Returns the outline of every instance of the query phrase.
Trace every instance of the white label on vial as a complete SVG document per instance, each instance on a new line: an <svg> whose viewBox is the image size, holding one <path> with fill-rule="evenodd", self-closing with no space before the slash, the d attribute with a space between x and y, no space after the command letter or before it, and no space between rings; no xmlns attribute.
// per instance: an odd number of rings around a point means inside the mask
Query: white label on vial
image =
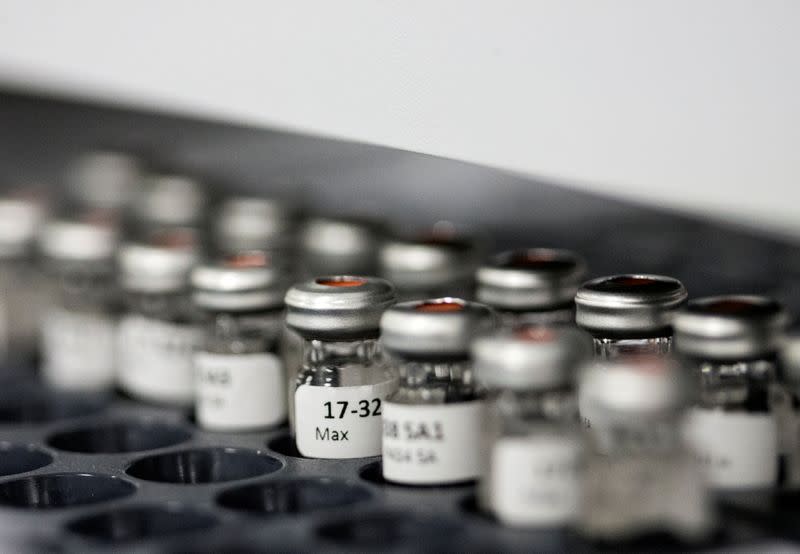
<svg viewBox="0 0 800 554"><path fill-rule="evenodd" d="M713 486L721 488L734 488L767 487L776 484L778 468L778 437L777 422L771 414L738 413L696 408L690 411L685 428L687 440L694 449L704 466L710 482Z"/></svg>
<svg viewBox="0 0 800 554"><path fill-rule="evenodd" d="M271 426L281 423L286 419L286 408L285 379L282 365L278 357L271 353L233 354L219 354L199 351L195 356L196 419L201 426L210 429L225 430L248 429Z"/></svg>
<svg viewBox="0 0 800 554"><path fill-rule="evenodd" d="M480 432L484 414L484 401L477 400L462 403L431 405L410 405L387 402L384 409L383 456L383 475L387 480L408 484L439 484L460 482L475 479L481 474L482 466Z"/></svg>
<svg viewBox="0 0 800 554"><path fill-rule="evenodd" d="M136 315L126 317L120 322L118 334L118 376L120 387L133 396L152 401L162 403L187 405L193 403L194 393L193 356L196 349L200 346L203 335L202 330L195 326L167 322Z"/></svg>
<svg viewBox="0 0 800 554"><path fill-rule="evenodd" d="M99 314L71 312L63 309L51 309L44 314L42 325L42 376L47 383L58 388L78 390L94 390L111 387L114 381L114 323L112 318Z"/></svg>
<svg viewBox="0 0 800 554"><path fill-rule="evenodd" d="M397 389L397 379L392 379L381 383L372 385L340 387L317 386L302 384L295 390L295 432L298 451L304 456L314 458L341 459L375 456L381 454L381 417L386 397Z"/></svg>
<svg viewBox="0 0 800 554"><path fill-rule="evenodd" d="M502 438L496 441L491 451L488 490L490 508L501 522L510 525L553 526L568 524L577 518L580 505L579 467L582 450L579 438L572 436L545 436Z"/></svg>

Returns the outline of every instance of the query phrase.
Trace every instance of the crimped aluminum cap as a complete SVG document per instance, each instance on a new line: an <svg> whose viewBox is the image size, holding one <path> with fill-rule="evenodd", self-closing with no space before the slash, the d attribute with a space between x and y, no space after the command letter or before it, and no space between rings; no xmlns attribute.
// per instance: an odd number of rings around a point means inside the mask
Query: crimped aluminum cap
<svg viewBox="0 0 800 554"><path fill-rule="evenodd" d="M71 167L68 173L68 188L71 194L81 205L93 208L116 210L126 207L135 197L142 178L142 170L140 162L134 157L125 153L109 151L94 151L85 154L77 159Z"/></svg>
<svg viewBox="0 0 800 554"><path fill-rule="evenodd" d="M73 261L100 261L113 259L118 243L118 233L116 227L108 223L86 220L70 220L63 219L46 222L39 236L39 247L42 253L49 258Z"/></svg>
<svg viewBox="0 0 800 554"><path fill-rule="evenodd" d="M675 316L673 324L676 348L679 353L691 356L718 359L748 358L775 353L779 348L783 333L789 322L789 316L780 303L773 299L761 296L730 295L704 298L690 301L685 309L678 312Z"/></svg>
<svg viewBox="0 0 800 554"><path fill-rule="evenodd" d="M122 246L119 255L120 277L122 286L126 289L143 292L177 292L187 287L191 269L199 262L200 254L196 237L191 231L183 229L166 230L153 236L149 243L129 243Z"/></svg>
<svg viewBox="0 0 800 554"><path fill-rule="evenodd" d="M286 248L294 241L295 211L290 205L275 199L256 197L233 197L225 200L217 211L214 222L214 235L216 244L221 251L232 252L246 250Z"/></svg>
<svg viewBox="0 0 800 554"><path fill-rule="evenodd" d="M183 175L165 175L150 175L144 181L144 187L134 205L137 216L144 221L157 226L194 226L203 219L207 200L204 188L199 182L190 177Z"/></svg>
<svg viewBox="0 0 800 554"><path fill-rule="evenodd" d="M42 203L29 199L8 197L0 199L0 257L21 255L34 243L45 216L45 211Z"/></svg>
<svg viewBox="0 0 800 554"><path fill-rule="evenodd" d="M579 402L584 416L589 413L622 416L626 418L634 418L638 416L663 415L679 412L689 405L691 398L691 390L688 380L673 363L663 358L650 357L633 359L622 362L595 362L582 373L579 384Z"/></svg>
<svg viewBox="0 0 800 554"><path fill-rule="evenodd" d="M671 277L643 274L629 274L597 278L584 283L575 296L577 324L593 333L647 333L669 328L674 312L686 302L688 294L681 282Z"/></svg>
<svg viewBox="0 0 800 554"><path fill-rule="evenodd" d="M255 251L230 255L215 263L202 265L194 268L191 274L191 282L193 289L193 302L200 307L213 310L233 310L240 311L279 308L283 306L284 298L288 284L288 275L279 267L270 265L269 257L263 252Z"/></svg>
<svg viewBox="0 0 800 554"><path fill-rule="evenodd" d="M545 389L569 384L574 380L576 368L592 356L592 341L590 335L574 327L566 327L523 326L513 330L503 330L493 334L477 338L473 343L471 349L473 361L477 378L489 387L522 390Z"/></svg>
<svg viewBox="0 0 800 554"><path fill-rule="evenodd" d="M352 340L377 337L379 333L379 322L384 311L395 302L395 290L393 285L384 279L372 277L344 276L325 276L293 285L286 294L285 301L287 308L286 324L305 338L324 340Z"/></svg>
<svg viewBox="0 0 800 554"><path fill-rule="evenodd" d="M575 253L565 250L537 248L508 251L494 256L489 263L479 268L477 274L478 287L476 294L478 300L498 309L523 310L538 310L571 303L586 273L586 262Z"/></svg>
<svg viewBox="0 0 800 554"><path fill-rule="evenodd" d="M386 241L380 249L379 260L382 275L403 290L439 288L460 280L471 277L477 266L481 255L481 245L472 237L453 232L433 232L413 238L397 238Z"/></svg>
<svg viewBox="0 0 800 554"><path fill-rule="evenodd" d="M364 219L315 217L306 220L299 237L306 271L316 274L323 273L357 273L376 269L378 250L382 236L382 228L375 222Z"/></svg>
<svg viewBox="0 0 800 554"><path fill-rule="evenodd" d="M451 298L439 298L427 300L404 302L396 305L386 311L381 319L381 331L382 343L385 349L401 356L466 356L469 352L470 343L478 335L491 331L496 325L496 317L491 308L482 304Z"/></svg>

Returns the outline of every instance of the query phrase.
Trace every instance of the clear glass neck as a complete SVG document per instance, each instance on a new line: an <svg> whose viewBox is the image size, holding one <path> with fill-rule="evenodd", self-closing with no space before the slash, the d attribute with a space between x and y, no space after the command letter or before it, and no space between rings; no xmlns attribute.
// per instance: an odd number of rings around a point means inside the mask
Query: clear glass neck
<svg viewBox="0 0 800 554"><path fill-rule="evenodd" d="M419 360L397 360L396 363L400 379L398 391L392 396L391 400L398 403L417 404L431 404L470 401L482 396L481 391L475 382L471 362L464 360L431 361Z"/></svg>
<svg viewBox="0 0 800 554"><path fill-rule="evenodd" d="M701 408L713 409L717 408L732 411L765 412L770 411L770 386L777 382L777 365L774 359L768 359L726 362L702 360L690 360L685 363L695 369L700 386L700 395L699 404Z"/></svg>
<svg viewBox="0 0 800 554"><path fill-rule="evenodd" d="M600 338L596 337L593 340L595 357L603 359L614 359L623 358L631 356L665 356L671 353L672 347L672 336L659 337L624 339Z"/></svg>

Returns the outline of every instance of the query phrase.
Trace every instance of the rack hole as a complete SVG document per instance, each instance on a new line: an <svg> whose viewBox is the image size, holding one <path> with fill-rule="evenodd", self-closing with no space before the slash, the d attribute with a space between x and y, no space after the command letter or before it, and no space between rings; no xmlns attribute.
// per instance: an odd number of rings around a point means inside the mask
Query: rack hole
<svg viewBox="0 0 800 554"><path fill-rule="evenodd" d="M49 454L29 445L21 445L6 443L0 443L0 476L5 476L22 473L35 470L52 463L53 457Z"/></svg>
<svg viewBox="0 0 800 554"><path fill-rule="evenodd" d="M61 473L34 476L10 481L0 484L0 505L26 509L55 509L103 502L122 498L133 494L137 488L132 483L112 476L83 473Z"/></svg>
<svg viewBox="0 0 800 554"><path fill-rule="evenodd" d="M281 461L254 451L229 448L207 448L205 449L194 449L155 455L140 459L128 467L127 473L134 477L149 481L180 484L206 484L250 478L268 474L279 470L282 466Z"/></svg>
<svg viewBox="0 0 800 554"><path fill-rule="evenodd" d="M66 526L69 531L81 536L105 542L126 542L174 535L207 529L219 524L217 518L210 514L198 510L165 506L136 506L117 509L75 520Z"/></svg>
<svg viewBox="0 0 800 554"><path fill-rule="evenodd" d="M291 435L287 433L276 438L270 441L267 446L274 451L285 456L299 458L303 457L298 450L294 439Z"/></svg>
<svg viewBox="0 0 800 554"><path fill-rule="evenodd" d="M217 501L219 505L234 510L259 515L295 514L313 512L319 510L347 506L368 500L372 497L366 489L346 482L326 478L313 479L278 480L231 489L219 495Z"/></svg>
<svg viewBox="0 0 800 554"><path fill-rule="evenodd" d="M317 535L321 538L347 547L382 550L401 545L409 548L414 551L435 551L446 546L453 537L463 533L463 527L451 521L434 516L423 517L403 512L384 512L347 518L325 523L317 527Z"/></svg>
<svg viewBox="0 0 800 554"><path fill-rule="evenodd" d="M107 404L107 398L101 395L94 395L63 392L46 389L22 387L18 389L13 388L5 391L0 397L0 424L37 424L84 416L100 412Z"/></svg>
<svg viewBox="0 0 800 554"><path fill-rule="evenodd" d="M113 422L74 429L57 433L51 436L48 441L49 446L65 451L92 454L105 454L122 453L142 451L166 447L181 443L191 438L191 433L186 429L176 426L157 423L133 422Z"/></svg>

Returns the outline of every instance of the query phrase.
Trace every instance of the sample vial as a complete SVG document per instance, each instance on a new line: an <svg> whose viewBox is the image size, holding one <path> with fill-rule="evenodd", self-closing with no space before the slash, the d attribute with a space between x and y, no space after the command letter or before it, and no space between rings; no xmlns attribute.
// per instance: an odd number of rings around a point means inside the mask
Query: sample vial
<svg viewBox="0 0 800 554"><path fill-rule="evenodd" d="M274 426L287 420L285 371L277 354L278 337L283 326L283 301L287 285L286 273L269 265L268 257L263 253L256 251L226 256L221 262L197 267L192 271L193 302L206 316L206 344L195 356L195 414L199 425L207 429L234 431Z"/></svg>
<svg viewBox="0 0 800 554"><path fill-rule="evenodd" d="M121 152L107 151L93 151L80 156L67 171L67 191L73 202L81 208L113 211L121 215L130 205L137 196L143 175L140 162L134 157Z"/></svg>
<svg viewBox="0 0 800 554"><path fill-rule="evenodd" d="M113 225L88 216L82 219L70 220L65 219L53 220L45 224L39 239L43 270L51 283L50 300L42 315L40 352L42 357L41 376L46 383L55 387L74 390L99 390L113 387L114 380L115 352L114 344L115 324L118 309L118 297L116 288L115 257L117 245L117 231Z"/></svg>
<svg viewBox="0 0 800 554"><path fill-rule="evenodd" d="M694 454L683 442L681 428L684 413L691 400L688 380L664 358L643 358L597 363L584 372L579 383L580 405L588 407L592 414L591 428L587 432L587 457L581 485L582 497L578 528L590 539L607 542L634 540L667 532L682 542L702 541L713 529L713 515L702 469Z"/></svg>
<svg viewBox="0 0 800 554"><path fill-rule="evenodd" d="M399 301L429 298L448 297L472 298L474 291L474 275L483 253L482 245L473 237L457 231L451 226L437 224L429 231L410 237L388 239L382 246L379 253L380 274L396 286Z"/></svg>
<svg viewBox="0 0 800 554"><path fill-rule="evenodd" d="M574 383L577 368L592 356L591 337L578 329L564 326L548 327L526 325L476 339L471 347L477 380L488 389L487 414L484 425L482 451L487 459L479 486L478 501L483 510L493 515L503 524L513 526L561 526L573 523L578 516L580 497L580 470L583 454L582 430L578 420L577 399Z"/></svg>
<svg viewBox="0 0 800 554"><path fill-rule="evenodd" d="M577 324L591 333L594 337L595 355L601 358L612 358L629 355L661 355L670 353L672 341L671 319L675 311L686 302L687 292L681 282L673 278L655 275L630 274L598 278L584 283L578 291L575 298Z"/></svg>
<svg viewBox="0 0 800 554"><path fill-rule="evenodd" d="M215 213L213 224L213 241L217 252L224 254L233 254L244 251L261 250L269 253L273 264L280 262L289 265L296 265L287 257L294 254L296 238L296 210L288 204L271 198L241 196L227 198Z"/></svg>
<svg viewBox="0 0 800 554"><path fill-rule="evenodd" d="M148 241L154 233L160 233L163 229L183 228L194 229L199 237L205 220L207 200L205 189L199 182L188 176L173 174L153 174L143 179L142 186L133 202L133 227L130 233L135 240Z"/></svg>
<svg viewBox="0 0 800 554"><path fill-rule="evenodd" d="M775 486L778 478L780 440L778 418L782 410L790 413L791 405L788 394L781 400L782 387L778 383L777 355L788 317L781 305L772 299L758 296L719 296L694 300L674 317L675 348L686 366L694 372L700 392L699 402L690 412L686 427L687 437L698 453L707 471L710 483L716 488L735 489Z"/></svg>
<svg viewBox="0 0 800 554"><path fill-rule="evenodd" d="M378 250L384 233L382 228L377 222L366 219L348 218L314 217L309 219L303 224L300 235L301 258L300 265L301 272L307 279L322 275L375 275L378 270Z"/></svg>
<svg viewBox="0 0 800 554"><path fill-rule="evenodd" d="M40 308L44 305L41 299L43 284L34 262L35 242L44 218L44 207L41 202L29 198L9 196L0 199L0 365L11 365L19 363L30 363L35 355L38 337Z"/></svg>
<svg viewBox="0 0 800 554"><path fill-rule="evenodd" d="M384 400L397 388L397 375L380 355L378 339L380 315L395 301L395 290L389 282L376 278L348 276L328 276L297 284L288 291L285 301L287 306L287 324L304 339L303 349L304 355L303 367L297 377L294 398L294 432L298 451L304 456L312 458L344 459L379 455L381 451L381 417Z"/></svg>
<svg viewBox="0 0 800 554"><path fill-rule="evenodd" d="M481 474L481 425L485 414L484 392L475 382L469 351L470 342L478 334L489 331L496 323L494 313L486 306L448 297L439 299L404 302L387 310L381 320L382 344L398 369L400 380L397 390L386 398L383 409L383 477L388 481L410 485L439 485L471 481Z"/></svg>
<svg viewBox="0 0 800 554"><path fill-rule="evenodd" d="M477 270L477 300L494 308L500 315L504 326L511 327L521 324L567 324L575 321L574 297L586 274L586 265L582 258L570 251L540 248L508 251L498 254Z"/></svg>
<svg viewBox="0 0 800 554"><path fill-rule="evenodd" d="M121 248L119 259L122 286L124 290L127 312L120 322L118 333L118 384L123 391L134 397L158 403L181 405L192 405L194 397L193 366L194 352L202 345L203 331L199 324L199 315L191 302L189 287L189 272L199 259L196 237L191 230L171 229L157 234L147 243L128 243Z"/></svg>

